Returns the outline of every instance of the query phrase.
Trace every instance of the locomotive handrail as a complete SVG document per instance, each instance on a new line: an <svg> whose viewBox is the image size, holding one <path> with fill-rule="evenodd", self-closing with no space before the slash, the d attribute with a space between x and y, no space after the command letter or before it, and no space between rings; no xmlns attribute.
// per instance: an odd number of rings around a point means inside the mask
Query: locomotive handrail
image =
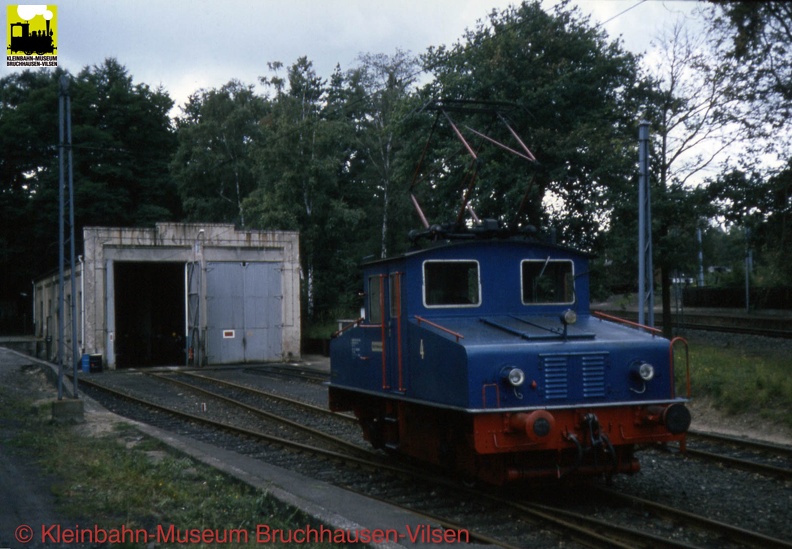
<svg viewBox="0 0 792 549"><path fill-rule="evenodd" d="M675 366L674 357L674 353L675 345L680 342L684 344L686 372L686 395L688 399L691 397L691 386L690 369L689 348L687 340L682 337L674 337L670 343L670 363L672 368L671 377L674 384L674 372L673 370Z"/></svg>
<svg viewBox="0 0 792 549"><path fill-rule="evenodd" d="M360 317L335 332L331 336L332 339L340 335L349 329L358 325L364 320L364 317Z"/></svg>
<svg viewBox="0 0 792 549"><path fill-rule="evenodd" d="M662 330L652 327L644 325L611 315L604 313L600 311L592 311L592 315L603 320L608 320L624 324L633 327L646 330L655 335L662 334Z"/></svg>
<svg viewBox="0 0 792 549"><path fill-rule="evenodd" d="M464 339L463 335L453 331L438 324L417 315L413 316L418 322L419 327L422 321L423 322L455 337L458 343L460 339Z"/></svg>

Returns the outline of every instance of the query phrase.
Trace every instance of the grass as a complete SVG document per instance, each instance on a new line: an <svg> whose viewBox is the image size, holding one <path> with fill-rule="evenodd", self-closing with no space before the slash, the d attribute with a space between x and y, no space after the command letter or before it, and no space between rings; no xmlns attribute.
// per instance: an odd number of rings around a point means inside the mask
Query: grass
<svg viewBox="0 0 792 549"><path fill-rule="evenodd" d="M277 503L265 493L227 476L186 456L176 453L158 441L144 436L132 426L122 424L109 434L98 437L82 435L73 427L53 424L27 412L32 403L11 397L0 389L0 419L14 425L15 434L10 441L14 451L37 461L47 478L55 479L51 486L62 516L79 524L88 524L111 530L124 527L155 532L159 526L165 533L172 524L183 536L186 529L230 531L244 530L249 533L249 543L232 543L233 547L258 547L256 532L259 524L287 532L306 527L310 520L303 516L284 516ZM173 538L163 546L184 545ZM190 546L202 547L215 545L190 542ZM293 546L281 543L266 543L272 547ZM304 547L326 547L330 544L308 544ZM140 547L138 543L112 546Z"/></svg>
<svg viewBox="0 0 792 549"><path fill-rule="evenodd" d="M790 359L778 353L753 351L747 352L737 348L726 348L704 343L691 343L690 349L692 397L709 397L716 408L727 414L735 415L749 413L757 414L765 420L792 428L792 376L790 376Z"/></svg>

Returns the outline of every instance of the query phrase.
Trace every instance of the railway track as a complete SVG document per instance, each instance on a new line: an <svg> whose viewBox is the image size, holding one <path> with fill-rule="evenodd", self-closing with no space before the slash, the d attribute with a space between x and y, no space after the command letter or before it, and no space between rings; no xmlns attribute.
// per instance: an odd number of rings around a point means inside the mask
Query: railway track
<svg viewBox="0 0 792 549"><path fill-rule="evenodd" d="M315 438L324 440L342 449L355 453L370 454L368 449L349 440L359 438L356 432L346 438L329 433L326 423L321 430L306 424L305 412L325 418L330 418L348 422L354 418L338 414L301 401L233 383L195 374L148 374L153 377L164 380L197 393L236 407L268 420L274 421ZM299 409L296 414L283 413L284 406ZM226 389L229 394L223 394L211 388L211 384ZM278 410L272 406L262 407L262 403L272 403L267 401L273 401L282 408ZM187 378L188 382L181 380L179 376Z"/></svg>
<svg viewBox="0 0 792 549"><path fill-rule="evenodd" d="M749 547L776 548L792 548L792 542L779 539L739 527L698 514L654 502L647 499L621 493L614 490L599 486L595 488L600 501L613 505L622 505L633 510L639 510L670 521L674 524L685 524L691 529L699 529L704 532L708 532L723 539Z"/></svg>
<svg viewBox="0 0 792 549"><path fill-rule="evenodd" d="M574 531L573 537L586 544L611 546L615 543L623 543L627 548L643 545L650 547L684 547L688 545L677 542L669 543L667 539L631 528L612 524L584 515L556 507L518 504L495 497L494 499L518 512L524 513L534 520L545 521L556 525L559 530ZM684 511L657 504L644 499L620 494L611 490L600 490L600 498L653 513L658 516L680 523L687 523L694 527L706 530L733 539L741 540L750 546L760 545L764 547L792 547L792 544ZM259 396L270 398L318 413L340 417L353 422L357 421L352 416L337 414L324 409L267 391L191 373L190 376ZM746 446L766 451L773 450L792 456L792 448L774 446L698 433L695 438L736 442L747 442ZM754 462L749 462L752 466L750 470L766 472L775 472L781 469ZM442 517L426 514L424 515L443 524L452 524ZM475 492L475 497L492 497L482 492ZM492 543L484 534L477 538ZM415 471L409 471L412 476L423 474ZM602 531L608 531L608 535L602 536Z"/></svg>
<svg viewBox="0 0 792 549"><path fill-rule="evenodd" d="M695 330L719 332L756 336L762 336L786 339L792 339L792 322L789 317L777 316L720 315L716 313L706 314L692 311L679 314L675 313L671 316L673 329ZM638 314L632 311L614 310L605 308L603 312L634 322L638 321ZM662 327L662 315L655 315L657 327Z"/></svg>
<svg viewBox="0 0 792 549"><path fill-rule="evenodd" d="M523 505L496 498L494 499L518 512L523 513L535 521L546 521L554 525L561 531L574 531L573 538L585 544L610 546L621 543L628 548L643 545L649 547L682 547L687 545L677 542L669 543L666 538L624 526L619 526L556 507L550 507L542 505ZM603 491L608 500L652 512L658 516L672 520L678 523L685 523L734 539L739 539L750 545L760 544L765 547L792 547L784 542L778 543L774 539L703 517L638 498L620 495L612 491ZM264 391L220 380L211 381L268 398L273 398L323 413L337 415L329 411ZM425 515L437 521L449 525L443 518L432 515ZM473 495L479 497L490 497L484 493L478 492ZM347 420L356 421L352 416L344 416ZM608 531L606 536L600 534L604 531Z"/></svg>
<svg viewBox="0 0 792 549"><path fill-rule="evenodd" d="M286 378L293 378L318 383L322 383L329 380L329 373L325 371L303 366L298 363L293 365L271 365L261 366L254 368L247 368L244 370L257 375L272 376Z"/></svg>
<svg viewBox="0 0 792 549"><path fill-rule="evenodd" d="M350 453L340 453L258 431L209 418L202 414L188 412L173 406L167 406L125 391L89 379L86 384L97 390L108 393L141 406L155 410L191 423L199 423L215 429L226 431L295 452L320 456L327 466L327 460L343 464L347 467L345 475L350 475L350 464L353 472L360 472L362 468L369 472L357 476L363 478L362 482L370 481L374 472L378 483L383 474L397 480L404 490L405 479L411 479L410 486L418 479L428 480L428 477L421 478L421 473L415 469L396 464L388 463L381 454L367 450L363 451L352 443L338 440L332 442L339 446L348 446ZM466 532L471 540L508 548L522 546L505 539L500 539L489 534L483 533L470 526L472 518L468 517L468 522L464 523L447 518L424 514L435 519L446 528ZM265 414L269 419L295 427L285 418L276 418ZM153 378L172 384L176 381L160 375L154 375ZM208 391L202 389L195 392L204 397L214 398L218 395L210 395ZM400 506L408 510L414 510L409 507L401 505L397 501L389 500L392 505ZM179 386L192 391L188 384L178 383ZM246 404L240 407L251 412ZM251 388L254 394L259 392Z"/></svg>
<svg viewBox="0 0 792 549"><path fill-rule="evenodd" d="M273 400L277 402L295 406L300 409L305 410L322 415L341 419L349 422L356 423L357 419L353 416L346 413L341 413L333 412L326 408L270 391L214 377L193 372L185 371L182 375L209 382L218 385L242 391L246 394Z"/></svg>
<svg viewBox="0 0 792 549"><path fill-rule="evenodd" d="M675 322L673 325L675 329L696 330L755 336L771 337L785 339L792 339L792 330L765 328L754 328L731 326L726 326L694 322Z"/></svg>
<svg viewBox="0 0 792 549"><path fill-rule="evenodd" d="M337 452L261 430L256 430L250 427L213 418L207 401L197 402L192 406L180 406L166 405L155 400L137 395L130 391L124 390L91 380L82 379L82 383L92 388L149 409L172 416L184 421L207 426L224 431L292 449L310 451L333 458L346 456ZM308 435L325 441L350 453L371 454L361 446L306 426L295 424L286 418L274 416L263 410L258 410L239 403L231 405L241 410L285 424ZM223 398L195 388L182 385L201 396L207 396L222 402L228 402ZM153 421L154 425L162 427L166 426L160 421ZM216 411L216 406L211 406L212 413ZM155 374L155 378L166 378ZM191 407L197 411L187 411ZM166 380L171 384L175 380Z"/></svg>
<svg viewBox="0 0 792 549"><path fill-rule="evenodd" d="M444 479L440 473L411 467L365 447L350 416L332 413L318 405L245 384L216 378L213 374L181 372L152 375L139 374L138 390L153 392L158 398L138 398L124 382L113 388L108 384L82 379L103 391L120 391L124 399L133 400L170 418L156 420L171 430L175 428L173 416L190 425L200 424L212 429L235 433L236 441L228 444L239 446L238 436L270 448L262 459L294 463L296 454L304 461L316 461L309 473L370 497L375 497L422 515L449 529L468 532L473 540L503 547L554 545L558 540L571 540L572 546L601 547L693 547L700 538L740 540L735 546L792 547L788 542L738 529L724 530L725 525L673 509L652 507L647 501L617 499L617 495L590 490L597 494L595 506L576 510L577 504L550 505L545 501L526 501L521 497L504 498L488 489L471 491L452 479ZM668 531L676 531L680 523L702 532L687 539L668 535ZM602 517L596 508L610 508L631 511L627 518L616 520L607 513ZM256 422L279 425L277 435L249 426L252 416ZM220 411L222 406L228 409L218 412L232 421L212 419L209 412ZM259 371L249 375L250 380L262 379ZM652 514L651 524L647 524L646 514ZM310 385L311 379L301 376ZM169 385L170 392L161 389Z"/></svg>
<svg viewBox="0 0 792 549"><path fill-rule="evenodd" d="M602 547L687 547L678 543L668 544L664 539L650 533L598 521L576 514L534 505L522 505L479 491L473 491L468 495L490 499L494 504L503 505L524 516L524 521L546 526L550 524L560 535L567 535L585 546ZM356 418L345 414L337 414L326 409L267 391L194 373L186 373L185 377L231 389L237 398L243 395L269 399L313 413L356 423ZM414 505L406 506L398 502L398 497L391 496L380 500L393 505L400 505L409 510L442 525L445 529L470 531L469 527L436 513L436 496L432 508L418 508ZM419 470L384 467L377 472L398 473L396 492L402 492L404 478L420 478L422 482L434 485L438 483L437 477ZM474 530L471 537L478 541L503 547L520 547L486 533ZM222 396L210 390L174 379L173 375L158 375L157 377L226 401L228 397ZM254 408L255 412L297 428L290 420ZM445 485L453 492L459 488L454 481ZM362 496L371 497L369 491L358 491ZM250 409L250 405L239 403L245 409ZM373 461L364 461L365 465L372 466ZM451 501L458 501L457 497L450 497ZM501 512L495 512L494 516L501 516ZM312 428L307 431L313 433Z"/></svg>
<svg viewBox="0 0 792 549"><path fill-rule="evenodd" d="M765 475L784 480L792 480L792 447L718 434L695 431L688 432L686 450L686 456L719 463L751 472Z"/></svg>

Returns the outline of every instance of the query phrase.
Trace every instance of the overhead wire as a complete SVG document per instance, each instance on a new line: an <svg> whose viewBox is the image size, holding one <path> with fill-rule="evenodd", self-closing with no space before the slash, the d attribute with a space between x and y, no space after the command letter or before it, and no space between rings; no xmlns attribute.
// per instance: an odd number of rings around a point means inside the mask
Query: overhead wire
<svg viewBox="0 0 792 549"><path fill-rule="evenodd" d="M595 28L598 28L614 20L624 14L630 11L636 7L648 1L649 0L640 0L640 1L626 9L622 11L608 19L595 25Z"/></svg>

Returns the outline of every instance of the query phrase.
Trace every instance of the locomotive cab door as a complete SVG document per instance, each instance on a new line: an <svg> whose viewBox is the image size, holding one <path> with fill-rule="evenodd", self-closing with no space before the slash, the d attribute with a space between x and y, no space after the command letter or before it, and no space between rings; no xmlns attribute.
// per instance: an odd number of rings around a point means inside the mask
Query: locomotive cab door
<svg viewBox="0 0 792 549"><path fill-rule="evenodd" d="M400 271L373 275L368 278L368 309L370 326L379 328L379 333L373 337L371 347L373 358L378 361L381 368L381 389L390 392L405 392L405 382L403 374L402 336L403 330L402 319L402 285L403 275Z"/></svg>
<svg viewBox="0 0 792 549"><path fill-rule="evenodd" d="M403 328L404 330L402 311L403 304L402 295L403 272L391 272L389 276L388 294L389 302L388 329L386 333L389 357L387 362L388 368L387 375L391 390L400 393L405 393L405 384L403 362Z"/></svg>

